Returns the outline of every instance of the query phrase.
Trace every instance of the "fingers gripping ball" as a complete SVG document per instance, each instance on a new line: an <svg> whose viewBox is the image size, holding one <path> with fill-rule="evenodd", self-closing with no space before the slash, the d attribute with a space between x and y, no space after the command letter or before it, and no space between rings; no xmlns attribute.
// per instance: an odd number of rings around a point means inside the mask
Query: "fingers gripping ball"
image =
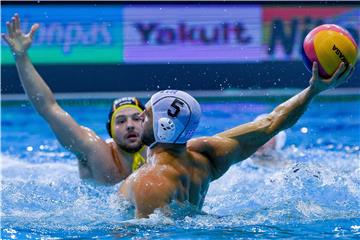
<svg viewBox="0 0 360 240"><path fill-rule="evenodd" d="M355 41L348 31L337 25L333 24L325 24L317 27L310 31L304 39L302 53L305 65L311 73L313 61L318 62L319 70L319 75L324 78L328 78L333 75L341 62L345 62L347 66L350 64L354 66L357 59L357 55L358 47Z"/></svg>

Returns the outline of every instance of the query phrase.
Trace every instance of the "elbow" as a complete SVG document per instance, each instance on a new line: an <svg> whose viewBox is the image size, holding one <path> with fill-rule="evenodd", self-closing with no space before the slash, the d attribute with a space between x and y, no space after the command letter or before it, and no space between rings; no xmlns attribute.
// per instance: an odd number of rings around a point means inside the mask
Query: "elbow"
<svg viewBox="0 0 360 240"><path fill-rule="evenodd" d="M46 118L52 113L56 112L57 105L56 102L50 102L52 103L47 102L43 104L39 104L35 105L35 108L40 115L45 118Z"/></svg>
<svg viewBox="0 0 360 240"><path fill-rule="evenodd" d="M268 135L272 133L273 132L276 121L277 114L275 111L269 114L265 117L260 120L258 128L259 129L259 133L264 133L262 134Z"/></svg>
<svg viewBox="0 0 360 240"><path fill-rule="evenodd" d="M269 125L266 129L266 133L268 134L275 135L279 132L283 130L287 129L291 127L295 124L297 119L292 117L293 116L289 116L287 107L285 105L281 104L272 112L267 116L267 120L269 121Z"/></svg>
<svg viewBox="0 0 360 240"><path fill-rule="evenodd" d="M288 123L290 122L281 121L281 119L283 119L285 114L284 110L285 109L280 106L280 108L275 110L269 114L266 118L266 127L264 127L264 133L267 135L275 135L282 130L288 128L292 126Z"/></svg>

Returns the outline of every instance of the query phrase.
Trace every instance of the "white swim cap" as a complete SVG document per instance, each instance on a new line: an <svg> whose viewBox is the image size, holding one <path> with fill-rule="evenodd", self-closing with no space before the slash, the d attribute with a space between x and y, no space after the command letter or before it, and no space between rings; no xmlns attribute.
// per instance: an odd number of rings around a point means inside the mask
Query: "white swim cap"
<svg viewBox="0 0 360 240"><path fill-rule="evenodd" d="M161 91L153 95L150 100L153 114L153 126L155 139L157 143L165 143L182 144L187 142L193 135L200 121L201 111L200 104L191 96L185 92L176 90L164 90L166 91Z"/></svg>

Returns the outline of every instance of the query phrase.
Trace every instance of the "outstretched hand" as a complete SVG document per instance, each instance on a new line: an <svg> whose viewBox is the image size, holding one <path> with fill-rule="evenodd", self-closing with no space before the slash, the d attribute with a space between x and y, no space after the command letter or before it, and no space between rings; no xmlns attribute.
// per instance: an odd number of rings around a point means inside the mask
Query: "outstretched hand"
<svg viewBox="0 0 360 240"><path fill-rule="evenodd" d="M351 64L346 67L346 64L342 61L336 71L331 78L326 79L322 78L319 76L318 67L318 63L314 61L312 68L312 77L310 80L310 87L317 93L319 93L328 89L334 88L341 84L345 82L349 79L353 72L354 68Z"/></svg>
<svg viewBox="0 0 360 240"><path fill-rule="evenodd" d="M34 34L39 27L39 24L36 24L32 25L30 32L26 34L23 33L20 28L20 18L18 14L15 14L12 18L10 22L6 22L6 24L8 35L2 33L2 37L7 44L8 44L15 55L24 55L31 45Z"/></svg>

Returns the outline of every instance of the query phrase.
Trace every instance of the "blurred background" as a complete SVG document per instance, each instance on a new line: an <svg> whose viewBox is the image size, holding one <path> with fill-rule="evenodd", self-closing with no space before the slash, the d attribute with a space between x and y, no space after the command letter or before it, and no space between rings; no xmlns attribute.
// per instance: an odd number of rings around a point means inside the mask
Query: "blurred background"
<svg viewBox="0 0 360 240"><path fill-rule="evenodd" d="M258 90L265 89L285 89L302 88L306 86L311 75L305 67L301 58L302 41L308 32L316 26L326 23L337 24L347 29L359 45L360 27L360 9L359 2L280 3L218 2L177 4L159 3L108 3L94 2L74 3L34 2L30 3L12 2L2 2L1 25L3 33L6 29L5 23L16 12L20 14L22 30L28 32L32 24L39 23L41 27L36 34L30 52L31 59L39 72L55 93L89 93L94 96L98 93L153 91L170 88L197 91L211 90L227 92L242 89ZM1 41L1 92L5 97L11 94L23 94L12 56L4 41ZM350 82L341 87L356 91L360 86L360 71L358 60L357 68Z"/></svg>

